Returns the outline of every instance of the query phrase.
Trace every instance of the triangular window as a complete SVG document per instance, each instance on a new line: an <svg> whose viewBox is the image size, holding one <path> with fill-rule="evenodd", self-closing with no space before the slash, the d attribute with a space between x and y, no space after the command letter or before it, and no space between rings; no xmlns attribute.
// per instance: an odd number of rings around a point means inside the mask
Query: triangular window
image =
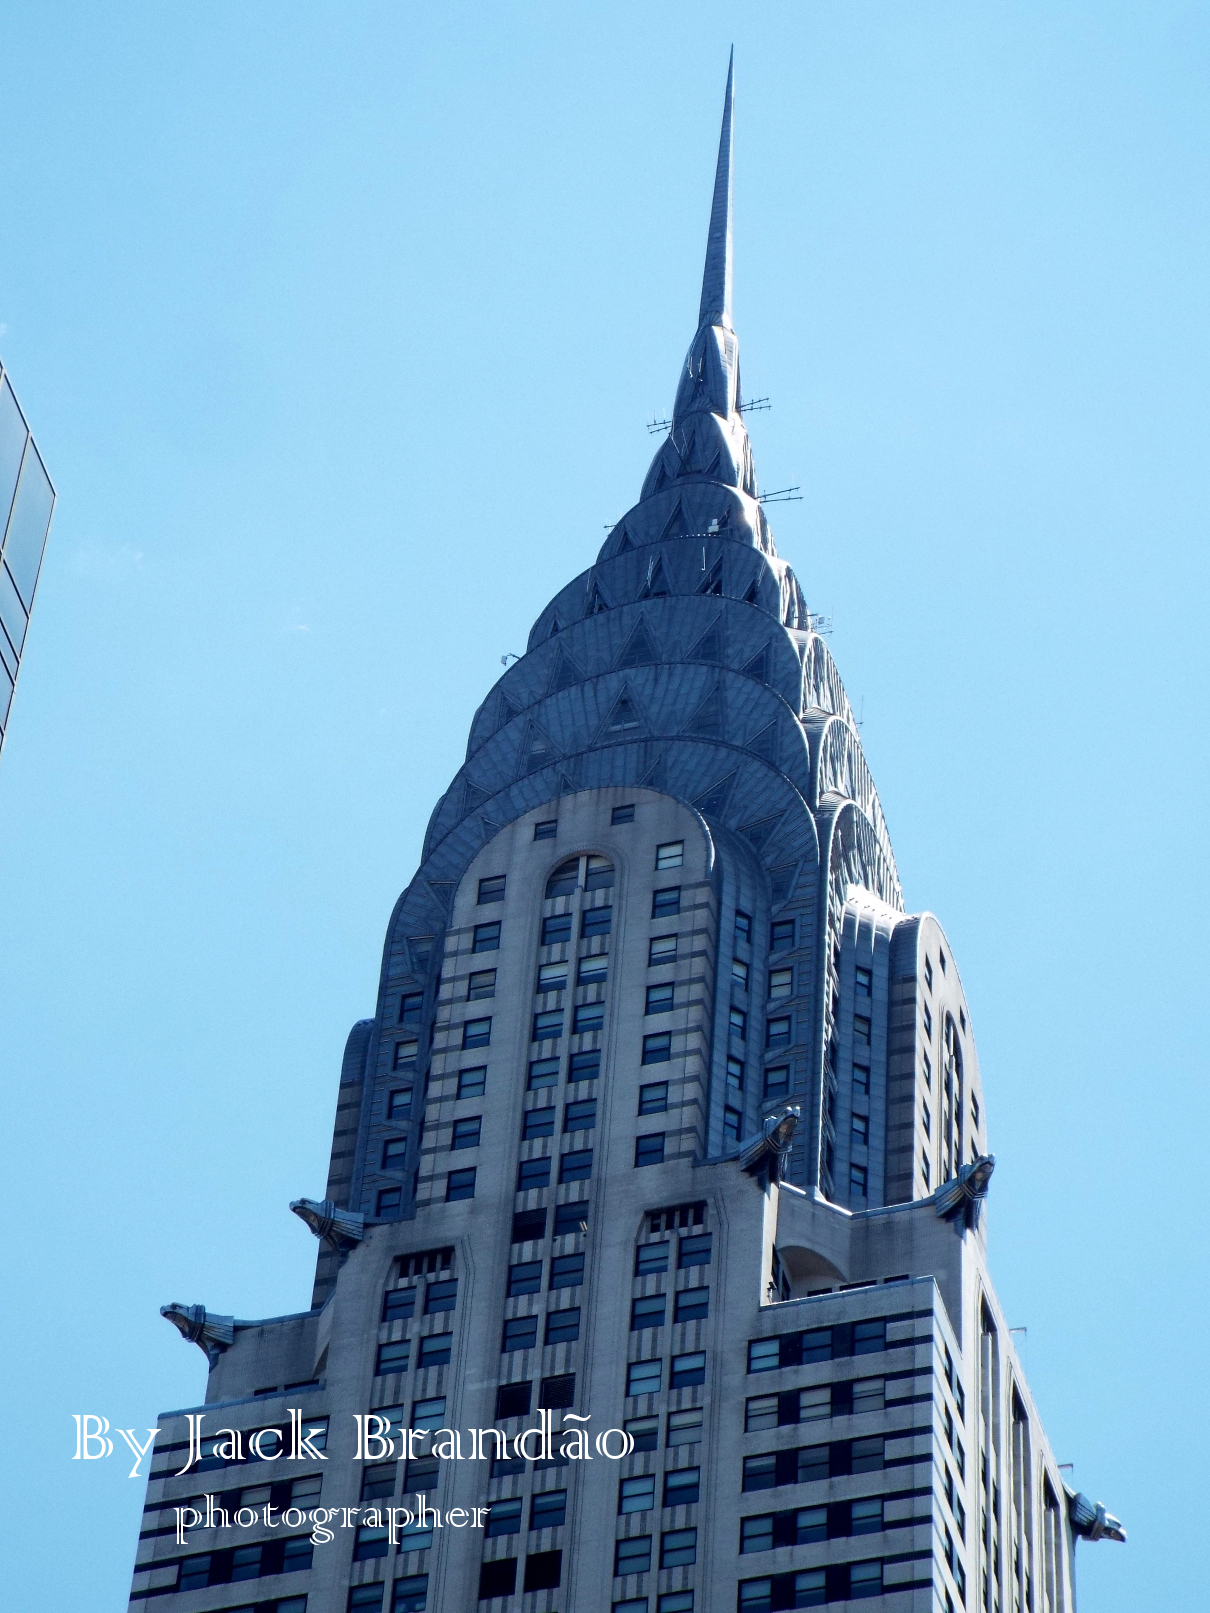
<svg viewBox="0 0 1210 1613"><path fill-rule="evenodd" d="M549 629L548 628L547 639L552 638L558 634L562 629L557 617L552 617Z"/></svg>
<svg viewBox="0 0 1210 1613"><path fill-rule="evenodd" d="M758 595L759 575L753 577L753 579L748 589L743 597L744 602L755 605L758 601Z"/></svg>
<svg viewBox="0 0 1210 1613"><path fill-rule="evenodd" d="M636 731L641 727L641 720L637 709L627 693L623 693L615 704L604 728L606 734L613 735Z"/></svg>
<svg viewBox="0 0 1210 1613"><path fill-rule="evenodd" d="M723 596L723 558L719 556L709 570L697 590L700 595Z"/></svg>
<svg viewBox="0 0 1210 1613"><path fill-rule="evenodd" d="M560 650L557 655L548 693L552 694L562 689L584 681L584 674L572 658L565 651Z"/></svg>
<svg viewBox="0 0 1210 1613"><path fill-rule="evenodd" d="M549 739L532 721L529 726L525 746L523 750L521 772L527 774L539 769L555 758L557 752Z"/></svg>
<svg viewBox="0 0 1210 1613"><path fill-rule="evenodd" d="M615 553L621 553L629 551L634 547L631 541L627 530L623 527L617 537L616 544Z"/></svg>
<svg viewBox="0 0 1210 1613"><path fill-rule="evenodd" d="M775 721L770 723L751 739L747 741L746 748L751 752L769 762L775 762L777 757L777 730Z"/></svg>
<svg viewBox="0 0 1210 1613"><path fill-rule="evenodd" d="M688 652L686 659L692 661L723 664L723 649L720 623L717 619L701 636Z"/></svg>
<svg viewBox="0 0 1210 1613"><path fill-rule="evenodd" d="M505 695L501 694L498 708L496 721L493 733L499 731L518 715L518 708L514 707Z"/></svg>
<svg viewBox="0 0 1210 1613"><path fill-rule="evenodd" d="M610 608L608 603L600 589L599 585L594 580L591 586L586 615L591 616L605 611Z"/></svg>
<svg viewBox="0 0 1210 1613"><path fill-rule="evenodd" d="M767 642L758 653L747 663L741 669L744 674L764 682L768 682L769 674L769 645Z"/></svg>
<svg viewBox="0 0 1210 1613"><path fill-rule="evenodd" d="M681 504L678 500L661 534L661 540L673 537L686 535L687 530Z"/></svg>
<svg viewBox="0 0 1210 1613"><path fill-rule="evenodd" d="M705 470L704 475L711 478L718 478L720 472L721 458L721 448L714 456L709 465Z"/></svg>
<svg viewBox="0 0 1210 1613"><path fill-rule="evenodd" d="M733 771L693 801L693 805L704 814L718 815L724 811L736 779L736 773Z"/></svg>
<svg viewBox="0 0 1210 1613"><path fill-rule="evenodd" d="M640 620L628 638L615 664L618 669L654 663L659 659L644 622Z"/></svg>
<svg viewBox="0 0 1210 1613"><path fill-rule="evenodd" d="M662 558L657 557L649 571L647 580L640 597L644 598L667 597L671 592L664 568Z"/></svg>
<svg viewBox="0 0 1210 1613"><path fill-rule="evenodd" d="M723 718L721 697L717 687L706 696L682 731L686 734L706 738L717 738L722 736Z"/></svg>

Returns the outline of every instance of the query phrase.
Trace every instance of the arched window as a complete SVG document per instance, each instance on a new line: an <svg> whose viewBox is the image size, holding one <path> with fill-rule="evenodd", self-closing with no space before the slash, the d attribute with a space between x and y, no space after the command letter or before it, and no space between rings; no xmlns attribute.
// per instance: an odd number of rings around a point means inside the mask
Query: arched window
<svg viewBox="0 0 1210 1613"><path fill-rule="evenodd" d="M615 872L612 862L602 855L590 854L584 857L571 858L558 865L549 877L545 889L545 895L547 899L571 895L581 883L586 892L610 887L614 884Z"/></svg>
<svg viewBox="0 0 1210 1613"><path fill-rule="evenodd" d="M569 895L577 888L580 864L580 858L572 858L561 863L550 876L547 882L545 893L547 899Z"/></svg>

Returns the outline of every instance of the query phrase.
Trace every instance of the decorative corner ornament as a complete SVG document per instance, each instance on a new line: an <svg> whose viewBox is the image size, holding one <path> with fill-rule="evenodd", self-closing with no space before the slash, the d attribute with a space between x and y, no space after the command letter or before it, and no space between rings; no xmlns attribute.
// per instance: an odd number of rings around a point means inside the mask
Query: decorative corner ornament
<svg viewBox="0 0 1210 1613"><path fill-rule="evenodd" d="M723 1159L735 1159L745 1172L753 1176L767 1173L771 1182L779 1182L784 1174L796 1129L801 1117L801 1107L795 1104L782 1104L764 1118L761 1131L743 1140L734 1148L723 1155Z"/></svg>
<svg viewBox="0 0 1210 1613"><path fill-rule="evenodd" d="M363 1240L365 1235L365 1215L338 1208L331 1200L316 1201L302 1198L291 1202L289 1207L310 1229L320 1239L342 1257Z"/></svg>
<svg viewBox="0 0 1210 1613"><path fill-rule="evenodd" d="M974 1161L960 1168L957 1177L941 1185L931 1197L939 1217L955 1222L961 1217L965 1229L977 1230L995 1163L994 1156L980 1154Z"/></svg>
<svg viewBox="0 0 1210 1613"><path fill-rule="evenodd" d="M1093 1503L1084 1494L1067 1491L1069 1516L1073 1532L1079 1537L1092 1541L1103 1539L1125 1542L1127 1538L1126 1532L1119 1519L1108 1513L1102 1503Z"/></svg>
<svg viewBox="0 0 1210 1613"><path fill-rule="evenodd" d="M174 1302L160 1308L160 1314L174 1325L185 1340L195 1343L205 1352L212 1370L222 1353L233 1344L234 1336L234 1317L209 1313L203 1305L185 1306Z"/></svg>

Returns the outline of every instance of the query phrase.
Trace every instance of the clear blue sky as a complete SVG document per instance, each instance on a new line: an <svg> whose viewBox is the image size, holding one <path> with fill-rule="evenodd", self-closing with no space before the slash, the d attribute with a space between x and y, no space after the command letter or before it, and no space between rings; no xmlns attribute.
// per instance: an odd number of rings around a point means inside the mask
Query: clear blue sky
<svg viewBox="0 0 1210 1613"><path fill-rule="evenodd" d="M1129 1526L1130 1544L1079 1548L1082 1610L1204 1607L1200 1506L1207 1438L1206 1124L1206 446L1210 421L1210 6L1188 3L838 0L785 4L124 4L16 0L0 24L0 345L61 495L0 774L0 1062L5 1210L0 1522L9 1605L65 1613L124 1605L143 1491L117 1464L71 1464L73 1411L138 1425L201 1397L205 1363L156 1313L172 1298L250 1317L306 1307L316 1246L286 1201L322 1193L340 1054L349 1024L372 1010L386 918L415 867L426 817L459 763L471 715L549 595L592 559L606 526L634 500L693 325L727 48L737 47L736 310L747 390L775 403L751 423L763 484L802 483L805 501L776 510L775 537L833 630L912 906L936 910L949 931L974 1011L997 1169L989 1211L993 1266L1058 1457Z"/></svg>

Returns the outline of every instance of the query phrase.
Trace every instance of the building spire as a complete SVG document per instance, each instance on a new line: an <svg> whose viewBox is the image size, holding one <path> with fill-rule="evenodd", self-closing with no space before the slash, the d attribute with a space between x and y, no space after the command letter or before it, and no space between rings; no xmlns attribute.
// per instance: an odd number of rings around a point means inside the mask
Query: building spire
<svg viewBox="0 0 1210 1613"><path fill-rule="evenodd" d="M733 135L733 77L734 49L732 45L727 81L710 221L698 325L717 324L731 330L732 263Z"/></svg>

